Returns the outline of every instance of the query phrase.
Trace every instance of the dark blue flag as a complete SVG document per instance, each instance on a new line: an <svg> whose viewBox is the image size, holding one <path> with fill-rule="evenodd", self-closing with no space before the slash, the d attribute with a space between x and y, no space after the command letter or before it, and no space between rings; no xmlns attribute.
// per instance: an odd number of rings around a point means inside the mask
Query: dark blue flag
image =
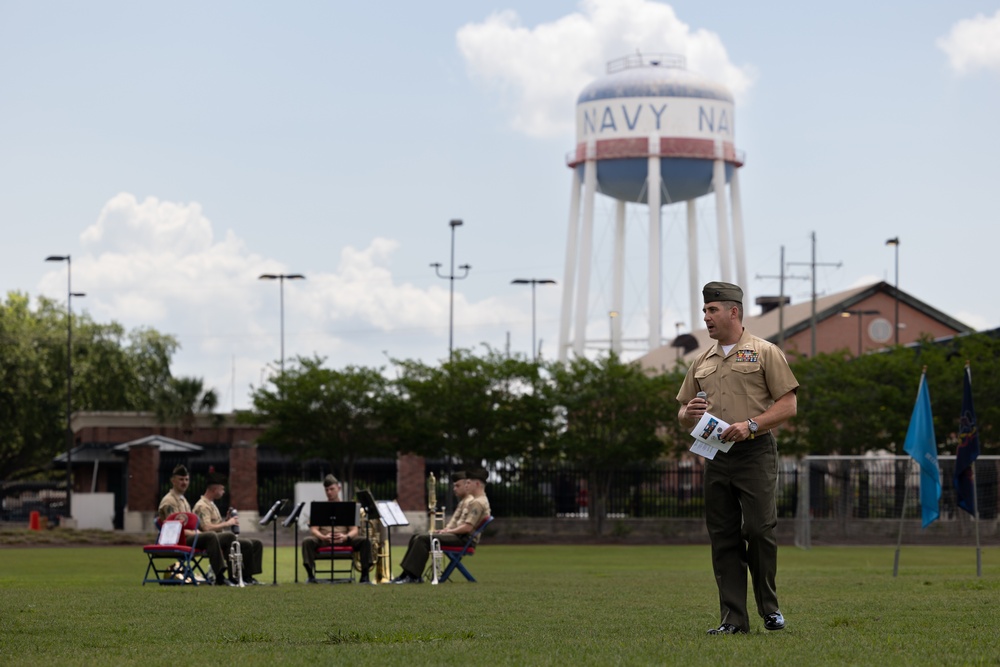
<svg viewBox="0 0 1000 667"><path fill-rule="evenodd" d="M960 440L956 453L954 481L958 506L975 516L976 511L975 502L976 498L974 474L972 464L979 457L980 449L976 418L974 410L971 386L971 368L966 365L963 383L963 401L959 427L959 436Z"/></svg>
<svg viewBox="0 0 1000 667"><path fill-rule="evenodd" d="M936 440L934 432L930 398L925 375L922 374L916 403L913 410L903 449L916 461L920 468L920 496L922 519L922 527L925 528L939 517L939 507L941 492L940 470L938 465Z"/></svg>

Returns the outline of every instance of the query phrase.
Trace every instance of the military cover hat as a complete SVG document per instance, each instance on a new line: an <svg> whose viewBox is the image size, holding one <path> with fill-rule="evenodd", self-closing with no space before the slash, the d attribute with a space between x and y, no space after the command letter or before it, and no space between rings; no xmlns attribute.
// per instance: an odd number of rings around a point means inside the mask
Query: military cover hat
<svg viewBox="0 0 1000 667"><path fill-rule="evenodd" d="M225 475L212 471L207 476L207 485L210 486L215 485L219 485L226 486L228 481Z"/></svg>
<svg viewBox="0 0 1000 667"><path fill-rule="evenodd" d="M488 477L488 472L482 468L472 469L473 470L466 471L466 476L468 479L481 481L485 483Z"/></svg>
<svg viewBox="0 0 1000 667"><path fill-rule="evenodd" d="M738 285L724 282L714 281L706 284L703 289L703 293L704 303L723 301L734 301L742 304L743 300L743 291Z"/></svg>

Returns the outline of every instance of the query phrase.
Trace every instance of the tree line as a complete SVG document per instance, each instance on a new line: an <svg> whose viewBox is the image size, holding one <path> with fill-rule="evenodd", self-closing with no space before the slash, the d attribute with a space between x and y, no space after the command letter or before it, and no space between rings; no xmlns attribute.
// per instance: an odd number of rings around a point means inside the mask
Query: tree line
<svg viewBox="0 0 1000 667"><path fill-rule="evenodd" d="M64 451L66 442L67 348L68 326L65 306L42 296L32 309L28 295L12 291L0 305L0 480L30 479L50 476L52 459ZM118 322L98 323L85 313L73 315L72 370L73 374L72 409L92 411L147 411L156 413L162 421L182 423L196 410L213 411L217 403L216 392L204 388L202 379L173 377L170 370L171 358L179 347L176 338L147 327L126 331Z"/></svg>
<svg viewBox="0 0 1000 667"><path fill-rule="evenodd" d="M679 456L688 449L690 439L677 423L675 397L686 369L682 366L652 374L611 354L567 362L537 361L485 347L483 353L458 349L451 358L435 365L413 360L394 360L386 367L332 367L321 357L298 357L265 386L251 388L252 408L238 415L243 422L263 426L262 442L300 459L326 459L349 481L358 458L393 457L400 451L461 462L541 460L573 462L590 470L595 503L609 471L618 465ZM996 372L1000 341L986 334L972 334L941 344L930 341L855 358L848 350L806 358L789 357L800 384L799 414L778 438L782 454L859 454L881 448L900 455L922 368L926 365L937 434L943 453L953 453L956 444L964 364L970 361L983 453L998 453L993 433L1000 411L1000 376ZM11 293L0 310L0 480L45 475L51 461L65 446L66 312L55 302L41 298L33 310L26 295ZM200 379L172 377L169 364L179 345L174 337L144 327L128 332L118 323L101 324L85 314L74 316L74 410L155 411L163 421L182 421L198 410L213 412L217 401L213 390L205 391Z"/></svg>

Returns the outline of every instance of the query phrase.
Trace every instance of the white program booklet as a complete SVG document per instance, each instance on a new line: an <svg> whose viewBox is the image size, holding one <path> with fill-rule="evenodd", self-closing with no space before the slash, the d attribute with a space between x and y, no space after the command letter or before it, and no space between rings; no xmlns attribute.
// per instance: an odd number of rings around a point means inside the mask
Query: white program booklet
<svg viewBox="0 0 1000 667"><path fill-rule="evenodd" d="M712 460L718 451L728 452L733 443L720 441L720 436L730 425L730 424L706 412L689 434L696 439L689 451Z"/></svg>
<svg viewBox="0 0 1000 667"><path fill-rule="evenodd" d="M716 454L720 451L718 448L711 446L697 440L695 440L690 447L690 451L698 455L710 460L714 459Z"/></svg>

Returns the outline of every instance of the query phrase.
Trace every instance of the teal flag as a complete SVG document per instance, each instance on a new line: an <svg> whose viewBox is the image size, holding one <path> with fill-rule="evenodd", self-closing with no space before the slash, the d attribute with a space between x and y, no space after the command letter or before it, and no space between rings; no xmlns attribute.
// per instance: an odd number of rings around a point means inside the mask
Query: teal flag
<svg viewBox="0 0 1000 667"><path fill-rule="evenodd" d="M911 417L903 450L916 461L920 468L920 495L922 519L922 527L925 528L939 517L939 506L942 489L937 456L937 445L934 431L930 397L925 374L922 374L916 402Z"/></svg>

